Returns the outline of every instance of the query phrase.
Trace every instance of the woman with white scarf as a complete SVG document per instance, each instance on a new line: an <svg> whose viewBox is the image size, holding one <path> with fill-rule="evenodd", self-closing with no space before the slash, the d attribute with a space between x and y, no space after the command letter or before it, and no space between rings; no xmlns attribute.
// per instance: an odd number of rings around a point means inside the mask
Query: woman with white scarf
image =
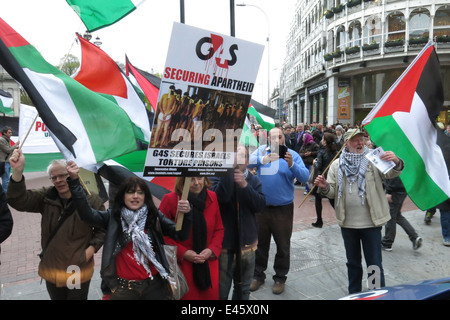
<svg viewBox="0 0 450 320"><path fill-rule="evenodd" d="M106 233L102 256L101 275L105 284L111 291L110 300L160 300L171 299L168 278L169 266L162 246L165 242L163 236L169 236L178 240L185 240L190 234L192 219L190 203L186 200L178 200L178 212L186 214L183 220L183 225L181 231L176 231L176 224L161 213L156 207L153 202L151 193L145 181L137 177L128 178L120 185L115 197L111 208L106 211L93 210L87 202L84 191L79 182L78 176L79 168L73 161L68 163L67 168L70 177L68 181L73 200L80 214L81 219L91 224L105 229Z"/></svg>
<svg viewBox="0 0 450 320"><path fill-rule="evenodd" d="M399 176L404 166L404 162L391 151L387 151L381 156L382 160L394 162L396 166L385 174L381 173L365 156L369 151L364 142L364 133L358 129L349 129L344 136L344 140L347 144L339 158L334 161L331 165L326 179L321 175L316 178L315 183L323 195L335 200L335 208L337 220L340 226L346 252L349 283L348 288L350 294L362 291L362 278L363 274L361 250L361 244L369 273L373 270L374 274L369 274L369 288L385 286L384 272L382 266L381 239L381 230L383 225L390 220L389 206L383 189L382 178L388 179Z"/></svg>

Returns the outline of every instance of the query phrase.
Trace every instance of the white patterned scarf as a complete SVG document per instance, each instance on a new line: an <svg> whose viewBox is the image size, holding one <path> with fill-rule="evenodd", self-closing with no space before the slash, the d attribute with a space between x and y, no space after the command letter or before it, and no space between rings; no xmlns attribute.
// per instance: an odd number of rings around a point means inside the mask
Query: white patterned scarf
<svg viewBox="0 0 450 320"><path fill-rule="evenodd" d="M156 258L154 250L153 251L151 240L144 231L145 224L147 217L147 208L145 205L134 212L125 207L121 211L121 220L123 231L129 234L133 243L133 248L134 256L138 264L143 266L151 279L153 279L150 269L149 261L152 263L165 280L168 276L166 270Z"/></svg>
<svg viewBox="0 0 450 320"><path fill-rule="evenodd" d="M361 198L362 204L364 204L365 194L365 185L366 181L365 176L367 169L369 161L365 156L369 151L365 145L363 153L349 153L345 147L339 159L338 176L338 202L342 196L343 188L343 177L345 173L345 175L349 184L349 191L351 194L351 188L353 183L357 181L358 185L358 193Z"/></svg>

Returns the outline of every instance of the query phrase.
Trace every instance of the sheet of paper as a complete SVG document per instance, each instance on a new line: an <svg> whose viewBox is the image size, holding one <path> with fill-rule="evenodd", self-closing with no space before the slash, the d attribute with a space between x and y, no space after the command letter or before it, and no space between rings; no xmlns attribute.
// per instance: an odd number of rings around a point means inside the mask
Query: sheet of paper
<svg viewBox="0 0 450 320"><path fill-rule="evenodd" d="M383 147L377 147L377 148L366 154L366 156L370 162L371 161L384 175L386 173L394 167L395 167L395 163L392 161L386 161L380 158L385 152L382 148Z"/></svg>

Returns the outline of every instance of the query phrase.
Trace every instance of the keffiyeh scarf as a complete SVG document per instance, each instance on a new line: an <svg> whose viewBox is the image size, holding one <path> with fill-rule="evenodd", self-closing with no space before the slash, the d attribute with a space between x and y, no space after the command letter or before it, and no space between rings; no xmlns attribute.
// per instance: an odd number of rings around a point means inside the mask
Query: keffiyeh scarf
<svg viewBox="0 0 450 320"><path fill-rule="evenodd" d="M362 204L364 204L365 194L365 185L366 181L365 176L367 169L369 161L365 156L369 150L365 145L363 153L359 154L355 153L350 153L344 148L341 155L339 160L338 175L338 202L342 196L343 190L343 176L345 175L349 184L349 191L351 194L351 188L353 183L356 182L358 183L358 193L361 198Z"/></svg>
<svg viewBox="0 0 450 320"><path fill-rule="evenodd" d="M128 234L133 242L133 248L134 256L138 264L143 266L151 279L153 279L150 269L150 261L165 280L168 276L166 270L156 258L154 250L153 251L151 240L144 231L145 224L147 217L147 207L144 206L134 212L125 207L121 211L121 222L123 230Z"/></svg>

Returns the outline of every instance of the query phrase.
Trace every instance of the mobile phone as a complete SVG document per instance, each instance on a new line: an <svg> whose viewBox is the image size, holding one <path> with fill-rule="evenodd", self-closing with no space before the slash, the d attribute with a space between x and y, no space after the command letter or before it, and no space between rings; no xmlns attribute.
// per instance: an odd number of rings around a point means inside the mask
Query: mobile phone
<svg viewBox="0 0 450 320"><path fill-rule="evenodd" d="M279 157L280 159L284 159L285 156L287 151L288 151L286 146L284 145L280 145L279 148Z"/></svg>

